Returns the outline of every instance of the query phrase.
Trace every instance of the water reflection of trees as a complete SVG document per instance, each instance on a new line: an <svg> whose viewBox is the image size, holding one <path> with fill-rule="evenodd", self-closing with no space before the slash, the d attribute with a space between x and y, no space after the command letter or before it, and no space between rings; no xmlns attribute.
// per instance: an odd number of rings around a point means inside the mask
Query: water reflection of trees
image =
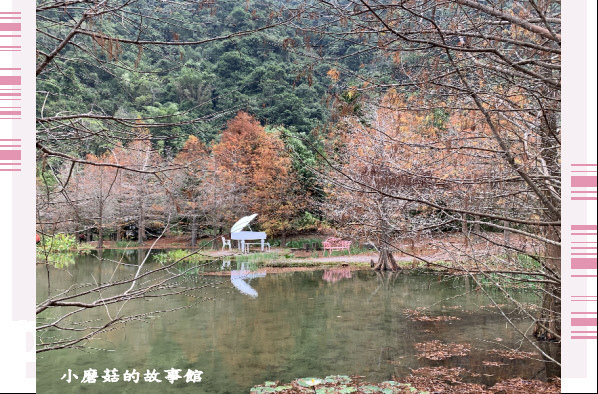
<svg viewBox="0 0 598 394"><path fill-rule="evenodd" d="M382 272L374 275L369 272L353 272L351 281L337 281L335 286L326 286L325 272L318 271L266 276L255 287L260 293L260 303L244 297L220 301L219 307L210 318L225 324L205 339L204 346L219 353L218 361L229 369L236 370L233 379L240 384L256 374L266 380L275 378L289 380L297 376L310 376L325 370L325 374L358 372L374 379L409 375L412 368L433 365L438 362L416 359L413 344L430 335L437 336L445 341L471 341L478 343L476 336L462 333L475 332L480 338L495 339L486 336L500 324L500 318L483 311L476 315L467 314L458 322L415 323L403 317L403 308L429 305L436 301L439 293L449 297L463 290L461 282L437 281L437 277L405 275L401 273ZM535 376L543 370L543 363L518 360L510 362L509 367L489 372L491 368L482 366L482 361L487 359L485 350L477 348L469 357L454 358L440 362L447 366L462 366L479 373L493 374L484 379L491 383L514 376ZM503 344L510 343L510 331L506 329L500 333L504 340ZM475 310L479 299L469 303L460 298L459 302ZM291 364L294 376L284 376ZM264 376L264 368L273 371L271 376ZM425 329L432 329L433 333L425 333ZM392 363L400 360L401 366Z"/></svg>
<svg viewBox="0 0 598 394"><path fill-rule="evenodd" d="M240 392L254 381L277 380L289 381L299 376L312 376L359 373L371 380L410 375L411 369L429 366L463 367L476 373L494 376L471 378L490 383L516 376L527 378L542 377L544 364L528 360L504 360L483 350L496 346L478 340L491 340L500 335L505 346L516 346L517 336L504 326L501 317L489 310L479 310L476 305L486 298L474 292L455 301L449 298L463 292L462 279L440 280L434 276L384 272L352 271L352 280L339 280L332 287L323 279L324 271L314 271L268 275L250 283L259 294L258 300L239 294L234 290L230 295L204 305L201 309L186 309L146 324L138 322L129 323L124 331L113 331L102 334L102 338L116 348L120 365L142 365L129 360L151 360L147 367L156 368L158 362L201 369L215 381L226 382L230 392ZM455 357L440 361L418 360L413 343L426 341L436 337L445 342L472 342L472 352L467 357ZM465 311L451 310L451 314L458 314L461 320L450 322L415 322L405 318L404 309L433 305L440 296L447 299L446 305L463 304ZM140 312L191 305L195 300L182 295L165 300L138 301L134 307ZM112 276L106 261L103 268L95 264L77 264L72 273L82 278L92 275L106 279ZM483 360L509 363L499 368L482 365ZM73 278L65 276L61 288L70 285ZM431 313L442 313L442 304L430 309ZM212 289L204 295L210 297L224 289Z"/></svg>
<svg viewBox="0 0 598 394"><path fill-rule="evenodd" d="M83 348L91 346L90 342L97 336L109 337L112 331L128 323L139 321L149 322L157 315L187 308L205 301L214 299L215 295L207 295L206 290L215 287L214 281L197 280L197 264L180 270L180 260L163 266L148 262L150 252L141 249L136 256L137 264L123 263L124 255L115 255L98 249L97 254L81 257L82 261L70 265L67 269L57 270L54 265L45 264L45 289L40 292L38 281L38 294L48 295L46 299L39 300L36 309L37 321L37 353L68 348ZM186 301L190 301L176 304L155 302L159 299L182 295Z"/></svg>

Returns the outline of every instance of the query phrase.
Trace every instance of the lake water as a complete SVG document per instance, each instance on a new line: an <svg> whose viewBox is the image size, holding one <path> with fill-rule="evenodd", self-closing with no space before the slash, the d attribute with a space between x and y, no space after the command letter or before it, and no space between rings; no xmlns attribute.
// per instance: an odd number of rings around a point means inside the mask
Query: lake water
<svg viewBox="0 0 598 394"><path fill-rule="evenodd" d="M126 307L137 313L170 309L191 304L205 296L216 298L191 307L143 321L130 322L120 329L105 333L86 345L94 349L78 350L69 349L40 353L37 362L38 392L50 393L81 392L160 392L243 393L253 386L268 380L287 382L300 377L321 377L338 374L359 374L367 381L376 382L407 376L416 368L432 366L461 367L475 374L466 381L490 384L514 377L546 379L546 364L528 359L510 360L487 352L504 346L517 347L521 338L505 321L485 296L466 279L429 274L381 274L370 271L351 271L340 269L272 274L239 272L240 264L219 262L207 270L226 271L228 276L185 275L185 283L215 285L203 293L195 292L192 297L180 295L167 298L137 301ZM39 302L76 284L99 283L133 274L145 254L134 251L104 251L102 257L129 265L118 265L112 261L99 261L96 255L79 256L55 269L37 265L37 297ZM470 355L437 361L418 357L414 344L433 340L472 345ZM118 369L121 379L115 383L80 384L83 370L95 368L101 376L105 369ZM203 379L200 383L185 383L183 378L171 385L164 378L164 369L201 370ZM148 368L161 372L162 383L122 382L122 373L133 368L144 374ZM451 315L460 320L429 322L413 321L403 312L432 305L430 316ZM86 313L85 319L104 319L107 311L97 308ZM537 303L537 298L531 293L513 293L520 302ZM511 316L522 330L527 330L531 323L514 312ZM55 309L42 313L38 324L57 316ZM80 377L70 383L61 379L69 370ZM483 365L484 360L507 363L500 367ZM525 342L521 350L534 351ZM148 267L158 266L154 261ZM500 303L500 294L494 294Z"/></svg>

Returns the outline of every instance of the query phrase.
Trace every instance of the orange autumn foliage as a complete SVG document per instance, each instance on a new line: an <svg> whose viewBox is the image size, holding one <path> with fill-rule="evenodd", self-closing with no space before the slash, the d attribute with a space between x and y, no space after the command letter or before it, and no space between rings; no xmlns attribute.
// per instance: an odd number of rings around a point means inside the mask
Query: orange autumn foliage
<svg viewBox="0 0 598 394"><path fill-rule="evenodd" d="M264 230L270 234L286 233L290 228L292 220L301 213L305 206L306 196L299 194L299 186L296 173L292 168L291 159L276 131L267 132L253 116L241 111L235 118L228 122L227 129L223 132L221 140L213 149L213 153L217 171L222 182L232 188L232 192L240 196L240 202L246 210L246 214L253 213L258 213L258 221Z"/></svg>

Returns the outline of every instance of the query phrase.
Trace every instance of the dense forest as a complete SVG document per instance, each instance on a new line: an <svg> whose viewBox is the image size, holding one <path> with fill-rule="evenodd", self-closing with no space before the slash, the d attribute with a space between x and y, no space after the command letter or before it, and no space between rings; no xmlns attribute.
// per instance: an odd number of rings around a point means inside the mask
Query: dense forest
<svg viewBox="0 0 598 394"><path fill-rule="evenodd" d="M56 61L61 72L42 74L38 80L38 110L47 113L75 113L93 110L107 115L148 118L164 117L168 121L182 124L175 127L152 129L152 136L166 154L177 154L190 134L197 137L205 144L217 139L225 123L241 110L251 113L264 125L281 125L305 135L329 122L331 113L330 98L343 92L331 84L330 65L318 61L307 62L291 49L301 46L303 51L313 52L329 58L338 58L341 66L358 73L373 57L363 54L350 56L361 49L346 41L300 32L286 26L281 26L226 40L216 40L205 44L143 49L93 36L86 53L73 46L64 48L64 60ZM207 37L224 37L260 28L268 20L272 9L286 2L256 1L236 2L232 1L202 2L196 8L178 9L160 1L136 1L143 23L142 39L168 42L201 40ZM101 31L107 35L128 34L121 21L109 18L101 21ZM62 20L62 10L51 10L42 13L43 20ZM52 45L52 37L39 34L38 39L39 46ZM168 12L172 22L166 23L151 15L155 13ZM89 153L100 154L105 146L88 146ZM99 67L94 61L113 64L111 68ZM203 119L192 124L184 123L194 119Z"/></svg>
<svg viewBox="0 0 598 394"><path fill-rule="evenodd" d="M139 17L143 24L142 39L169 42L201 40L210 37L240 36L227 40L216 40L199 45L144 47L119 44L97 34L87 41L85 51L78 45L69 45L64 48L61 58L55 61L56 72L44 73L37 78L39 118L91 112L106 117L133 119L148 125L143 136L151 146L152 155L164 165L175 162L182 166L181 157L187 155L185 146L196 139L207 146L217 145L227 124L240 110L250 114L264 127L278 130L279 137L285 137L283 150L294 153L292 168L306 200L293 215L303 219L284 229L294 232L315 229L322 218L320 205L324 192L313 174L302 164L315 163L317 156L314 152L331 120L357 106L348 89L350 78L340 78L334 64L352 72L351 79L378 66L379 62L349 41L314 34L285 26L259 30L272 19L272 10L283 3L263 1L200 3L195 7L172 7L162 1L137 1ZM112 136L120 142L107 138L62 139L60 147L80 159L90 157L94 161L109 159L119 142L132 149L137 137L132 130L123 130ZM127 215L110 212L106 218L82 219L95 216L97 208L78 213L79 223L56 226L64 230L108 235L120 241L122 231L117 229L138 220L126 209ZM62 8L39 11L40 25L48 29L48 34L38 34L38 47L52 46L57 28L53 21L67 21L69 17ZM57 174L68 170L60 158L41 163L39 184L51 188L56 188L56 179L48 170ZM108 17L101 20L101 32L107 35L127 35L122 21ZM62 222L57 216L70 214L91 204L89 197L81 194L79 208L70 207L69 213L53 211L52 219L55 223ZM196 214L189 218L179 210L182 231L195 234ZM164 211L152 212L146 210L145 216L158 228L165 227ZM228 215L226 225L205 222L200 226L211 233L224 231L235 215ZM303 54L312 52L335 61L330 63L306 60L295 48ZM98 179L94 174L80 178L86 185L84 190L99 189L89 179ZM161 12L169 14L169 23L151 15ZM84 128L101 129L101 125L91 119ZM273 225L267 228L272 235L284 235ZM161 192L163 205L174 194ZM242 217L246 205L234 211ZM148 127L156 123L169 125L162 127ZM243 32L257 30L250 35ZM107 196L100 193L100 201ZM116 194L116 187L109 192Z"/></svg>

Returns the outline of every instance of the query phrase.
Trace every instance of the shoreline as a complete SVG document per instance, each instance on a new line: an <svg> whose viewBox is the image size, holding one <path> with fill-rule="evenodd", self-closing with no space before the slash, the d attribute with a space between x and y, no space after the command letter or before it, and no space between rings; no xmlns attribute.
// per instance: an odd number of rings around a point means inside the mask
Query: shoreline
<svg viewBox="0 0 598 394"><path fill-rule="evenodd" d="M311 271L335 268L346 268L350 271L372 269L372 263L377 261L378 255L374 253L365 253L349 255L332 256L304 257L297 256L285 257L285 249L273 249L269 252L248 254L238 253L231 253L227 251L196 251L195 256L199 255L206 258L201 263L231 260L246 259L246 262L256 264L259 269L264 269L269 273L277 273L303 271ZM393 272L420 270L424 269L430 272L445 273L456 275L465 275L469 272L483 272L487 273L498 272L507 272L513 274L517 273L508 267L496 263L492 268L486 267L482 270L476 264L466 260L458 261L450 261L442 254L420 256L426 260L424 261L397 253L395 257L399 269ZM135 250L150 250L143 247L135 247L133 248L111 248L79 250L75 249L63 253L95 252ZM178 247L166 248L154 248L153 251L186 250ZM194 252L188 249L190 255ZM48 256L55 254L51 252ZM526 274L524 271L519 274ZM251 261L252 257L256 261Z"/></svg>

